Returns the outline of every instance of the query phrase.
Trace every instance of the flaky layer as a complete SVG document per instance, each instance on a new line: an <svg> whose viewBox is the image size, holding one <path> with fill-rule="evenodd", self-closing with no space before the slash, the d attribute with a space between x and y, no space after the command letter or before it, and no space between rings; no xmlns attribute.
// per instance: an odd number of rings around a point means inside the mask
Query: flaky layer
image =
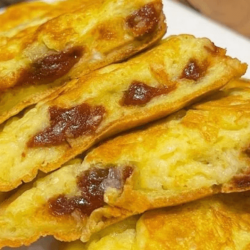
<svg viewBox="0 0 250 250"><path fill-rule="evenodd" d="M101 0L95 1L79 0L73 1L68 0L50 4L40 2L20 4L9 9L0 16L0 22L4 24L0 29L0 123L6 120L28 106L34 104L60 89L69 80L114 62L122 60L151 45L162 37L166 30L165 18L162 11L162 0L151 0L121 1Z"/></svg>
<svg viewBox="0 0 250 250"><path fill-rule="evenodd" d="M34 185L22 194L18 193L0 205L0 246L18 246L24 244L29 244L39 237L46 235L53 235L60 240L69 241L81 238L82 242L88 240L91 235L105 227L131 215L141 213L150 209L177 205L219 192L237 192L249 190L249 169L250 155L249 151L250 139L250 82L237 81L232 83L204 103L197 104L188 110L182 110L166 119L147 127L120 136L108 141L89 152L82 163L78 162L62 168L37 181ZM213 109L216 103L217 109Z"/></svg>
<svg viewBox="0 0 250 250"><path fill-rule="evenodd" d="M250 215L249 211L250 199L249 192L238 194L219 195L197 201L176 207L162 209L144 213L139 219L132 217L109 227L102 231L92 236L89 242L84 244L79 241L71 243L62 243L59 250L104 250L108 249L113 250L119 249L126 250L156 250L160 249L167 250L171 249L182 250L188 250L192 249L203 250L207 250L211 249L218 250L224 250L228 249L235 250L247 250L250 246Z"/></svg>
<svg viewBox="0 0 250 250"><path fill-rule="evenodd" d="M225 85L230 79L242 75L246 69L246 65L225 55L225 51L217 47L207 39L198 39L189 35L181 35L168 38L156 47L126 62L107 67L69 83L61 94L56 93L49 101L41 103L30 110L21 118L15 117L6 124L0 134L0 151L2 162L0 166L0 191L6 191L14 188L19 185L22 181L27 182L33 179L39 169L46 172L56 169L72 158L86 150L99 140L114 134L165 116L187 105L206 94L214 91Z"/></svg>

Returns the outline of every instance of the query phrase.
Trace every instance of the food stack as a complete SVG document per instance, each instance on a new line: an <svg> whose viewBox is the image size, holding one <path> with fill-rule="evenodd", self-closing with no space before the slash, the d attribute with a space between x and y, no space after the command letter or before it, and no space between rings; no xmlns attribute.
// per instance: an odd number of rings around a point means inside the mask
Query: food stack
<svg viewBox="0 0 250 250"><path fill-rule="evenodd" d="M250 247L249 185L250 141L250 82L240 78L245 73L247 65L227 55L224 49L218 47L206 38L196 38L191 35L172 36L161 40L166 31L166 24L161 0L113 1L66 0L53 3L34 2L19 4L8 9L0 16L3 24L0 31L1 55L0 87L1 91L0 114L1 127L0 136L0 188L2 200L0 207L0 246L17 247L30 244L43 236L51 235L62 242L61 249L246 249Z"/></svg>

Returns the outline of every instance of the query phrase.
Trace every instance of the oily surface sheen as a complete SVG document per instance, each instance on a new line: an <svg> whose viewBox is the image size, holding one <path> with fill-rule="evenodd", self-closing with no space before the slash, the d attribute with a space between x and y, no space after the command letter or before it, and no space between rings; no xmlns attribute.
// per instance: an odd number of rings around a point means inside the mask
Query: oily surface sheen
<svg viewBox="0 0 250 250"><path fill-rule="evenodd" d="M155 29L159 21L159 16L157 12L157 11L152 3L148 4L147 4L127 17L126 21L128 26L132 31L135 37L139 37L150 33Z"/></svg>
<svg viewBox="0 0 250 250"><path fill-rule="evenodd" d="M174 90L175 86L159 88L151 87L141 82L136 82L135 80L130 86L128 90L124 92L123 100L122 101L122 105L142 105L146 104L151 101L154 97L168 93Z"/></svg>
<svg viewBox="0 0 250 250"><path fill-rule="evenodd" d="M61 167L64 163L87 150L97 142L107 137L146 123L166 116L196 100L197 98L221 88L232 78L242 75L246 69L246 65L237 60L225 55L225 50L218 48L207 38L199 39L189 35L180 36L174 36L162 41L159 45L125 62L109 66L71 81L65 86L60 94L51 96L50 100L40 103L26 112L23 116L16 117L5 125L0 133L0 152L2 163L0 167L0 191L9 191L24 182L29 182L35 177L38 170L49 172ZM206 63L207 68L200 72L200 77L195 79L183 78L183 71L190 66L190 61L195 61L201 70Z"/></svg>
<svg viewBox="0 0 250 250"><path fill-rule="evenodd" d="M138 36L143 36L147 35L150 41L149 35L157 33L157 29L163 24L162 5L161 1L138 0L134 3L118 2L113 2L109 0L101 1L99 0L94 3L84 0L83 1L77 0L72 3L72 1L67 0L48 4L43 6L37 3L37 10L34 3L28 3L19 5L12 7L0 16L0 20L5 19L9 16L9 21L12 18L11 13L16 9L20 14L13 23L10 29L0 33L0 45L2 45L0 67L3 71L0 76L5 77L5 82L0 83L0 89L4 90L16 85L41 83L53 81L68 73L73 66L80 61L80 64L87 60L81 58L94 56L94 48L101 58L104 51L108 54L107 45L112 52L119 46L126 46L125 43L129 43L132 47L133 40ZM22 16L22 11L26 8L33 8L34 14L33 19L27 20ZM88 41L89 35L98 39L91 45ZM108 44L104 47L99 47L105 40L110 40ZM119 7L123 9L122 15L119 11ZM90 65L94 58L89 58ZM89 65L82 65L83 70ZM113 11L112 17L107 13ZM44 9L39 12L39 6ZM143 38L140 43L143 45ZM127 35L127 38L121 37ZM16 64L11 63L13 60ZM42 38L44 42L41 43ZM117 50L117 57L119 53Z"/></svg>
<svg viewBox="0 0 250 250"><path fill-rule="evenodd" d="M124 0L98 0L93 2L86 0L65 0L63 1L54 1L50 4L38 2L27 2L7 8L4 13L0 15L0 21L3 25L0 29L0 118L0 124L30 105L35 104L53 94L57 97L67 84L74 85L70 81L97 69L115 62L123 60L155 43L162 38L166 30L165 18L162 9L162 0L138 0L134 1Z"/></svg>
<svg viewBox="0 0 250 250"><path fill-rule="evenodd" d="M237 250L245 250L249 249L250 243L249 236L250 234L249 211L248 207L250 202L249 192L245 193L220 195L204 199L176 207L150 211L145 213L139 218L134 217L130 218L111 226L92 236L89 242L84 244L80 242L66 243L61 244L60 250L92 250L119 249L128 250L132 249L139 250L156 250L160 249L167 250L171 249L184 250L189 250L193 248L200 250L207 250L211 249L218 250L224 250L228 249Z"/></svg>
<svg viewBox="0 0 250 250"><path fill-rule="evenodd" d="M83 161L76 160L30 185L24 187L0 205L0 246L19 246L23 244L29 244L38 238L45 235L52 235L61 240L68 241L79 239L85 242L96 232L127 217L153 209L174 206L197 200L206 196L219 193L241 192L249 190L249 156L248 151L250 139L250 87L249 82L241 80L231 82L222 89L202 102L195 104L188 109L184 109L154 124L151 124L109 140L88 152ZM142 230L146 232L146 238L137 243L142 249L152 243L147 241L148 235L153 237L152 244L156 244L158 250L171 242L164 242L165 236L169 234L170 240L177 236L177 228L181 226L177 217L172 218L174 211L170 209L164 220L174 220L170 222L173 229L169 230L168 223L163 224L163 218L154 219L149 216ZM218 217L212 219L211 227L200 226L202 222L198 216L194 215L194 220L189 221L193 212L188 207L187 214L182 217L181 222L200 233L199 239L193 237L193 243L199 246L208 235L201 230L209 229L214 240L207 241L214 246L215 242L220 242L216 231L225 229L221 227L222 223L215 223ZM229 238L234 242L243 241L241 228L246 228L244 221L239 226L233 227L219 236L227 235L232 229L238 233ZM244 214L244 209L248 209L249 205L238 206L237 199L230 208L240 209L239 215ZM185 225L185 230L178 231L185 237L192 238L192 232L188 232ZM231 213L223 223L229 226ZM157 228L164 229L163 235L157 233ZM206 214L204 223L208 222L210 216ZM193 226L193 221L198 224ZM227 242L231 248L231 242ZM238 217L236 222L242 218ZM248 199L244 199L248 204ZM221 220L226 216L221 216Z"/></svg>
<svg viewBox="0 0 250 250"><path fill-rule="evenodd" d="M35 135L28 143L28 147L37 147L55 145L61 144L67 140L67 138L76 138L85 134L89 134L93 133L101 122L105 113L104 107L100 106L91 107L89 104L83 104L76 106L72 108L66 109L55 107L49 107L50 121L51 125L44 130Z"/></svg>
<svg viewBox="0 0 250 250"><path fill-rule="evenodd" d="M100 168L92 168L87 171L83 172L79 177L78 175L77 185L82 195L68 198L63 195L60 195L49 200L50 213L55 216L61 216L69 214L77 210L84 216L88 216L96 209L101 207L105 204L104 199L104 195L105 189L110 188L122 189L123 186L127 178L129 178L132 173L133 169L129 166L122 168L122 170L111 167L102 169Z"/></svg>
<svg viewBox="0 0 250 250"><path fill-rule="evenodd" d="M74 47L69 49L69 50L47 56L32 63L29 69L22 71L17 81L16 85L29 84L40 84L45 83L52 82L63 76L70 71L70 70L80 59L83 55L83 48L79 47Z"/></svg>
<svg viewBox="0 0 250 250"><path fill-rule="evenodd" d="M182 74L182 78L184 78L192 80L197 80L204 75L205 75L206 69L207 67L206 62L203 62L203 64L199 66L195 60L190 60L188 64L184 69Z"/></svg>

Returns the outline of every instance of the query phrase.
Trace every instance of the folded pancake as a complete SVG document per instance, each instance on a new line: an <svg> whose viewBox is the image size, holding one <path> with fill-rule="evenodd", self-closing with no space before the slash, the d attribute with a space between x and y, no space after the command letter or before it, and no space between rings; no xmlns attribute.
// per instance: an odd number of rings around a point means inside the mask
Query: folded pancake
<svg viewBox="0 0 250 250"><path fill-rule="evenodd" d="M20 185L22 181L27 182L33 179L39 169L44 172L48 172L58 168L65 162L88 149L96 142L111 135L165 116L183 107L192 101L225 85L230 79L242 75L246 69L246 65L225 55L225 50L216 47L207 39L198 39L189 35L173 36L164 41L158 46L126 62L110 66L82 77L66 86L60 95L50 95L51 99L41 103L27 112L23 117L16 117L5 125L0 133L0 152L2 163L0 167L0 191L8 191Z"/></svg>
<svg viewBox="0 0 250 250"><path fill-rule="evenodd" d="M165 18L162 11L162 0L138 0L134 1L124 0L115 1L109 0L99 0L95 1L83 0L68 0L50 4L38 2L32 3L19 4L15 7L11 7L0 16L0 22L4 24L0 31L0 124L29 105L36 103L52 93L59 90L69 79L76 78L91 71L117 61L124 59L149 46L162 38L166 30Z"/></svg>
<svg viewBox="0 0 250 250"><path fill-rule="evenodd" d="M62 243L59 250L115 250L119 249L126 250L168 250L172 249L179 250L188 250L192 249L203 250L221 250L229 249L246 250L250 248L250 192L243 192L245 193L235 194L219 195L200 200L176 207L150 211L143 214L139 219L132 217L111 226L94 235L87 244L79 241L71 243Z"/></svg>
<svg viewBox="0 0 250 250"><path fill-rule="evenodd" d="M138 214L150 209L177 205L216 193L238 192L249 190L249 169L250 155L249 151L250 139L250 83L241 81L238 85L234 83L221 92L220 97L215 96L210 102L194 106L188 110L182 110L166 119L147 127L119 136L100 145L87 154L82 163L75 163L64 167L36 181L34 185L21 194L18 192L3 202L0 206L0 246L18 246L24 244L29 244L41 236L48 235L54 235L58 240L69 241L80 239L86 242L92 234L131 215ZM217 108L213 109L216 102Z"/></svg>

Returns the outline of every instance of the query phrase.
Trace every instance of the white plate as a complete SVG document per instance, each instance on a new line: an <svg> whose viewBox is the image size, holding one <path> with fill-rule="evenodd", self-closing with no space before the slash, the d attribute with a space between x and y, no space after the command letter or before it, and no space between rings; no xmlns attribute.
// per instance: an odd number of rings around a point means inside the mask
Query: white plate
<svg viewBox="0 0 250 250"><path fill-rule="evenodd" d="M226 27L215 22L214 21L203 16L199 13L181 4L174 2L170 0L164 0L164 11L166 15L168 28L166 36L179 34L183 33L188 34L192 34L198 37L206 37L210 39L218 46L227 49L227 54L232 57L236 57L243 62L250 64L250 39L243 36ZM250 78L250 67L244 77Z"/></svg>
<svg viewBox="0 0 250 250"><path fill-rule="evenodd" d="M166 36L179 34L183 33L196 35L194 36L199 37L207 37L211 39L216 45L227 49L229 56L236 57L242 61L248 63L250 66L250 40L244 37L213 21L202 16L198 13L178 3L174 2L170 0L164 0L164 11L166 15L167 19L168 30ZM57 250L56 241L49 237L48 238L42 239L28 247L21 247L16 250ZM249 68L245 76L245 77L250 78L250 70ZM9 250L12 248L5 248L2 250ZM54 0L46 0L48 3Z"/></svg>

